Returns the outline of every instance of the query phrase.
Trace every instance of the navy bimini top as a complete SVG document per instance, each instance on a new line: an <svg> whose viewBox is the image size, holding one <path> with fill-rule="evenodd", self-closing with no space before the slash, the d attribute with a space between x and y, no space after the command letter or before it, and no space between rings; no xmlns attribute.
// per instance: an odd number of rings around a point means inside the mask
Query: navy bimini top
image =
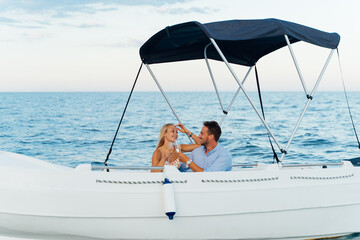
<svg viewBox="0 0 360 240"><path fill-rule="evenodd" d="M287 45L284 35L287 35L291 43L302 41L319 46L331 49L336 49L340 41L340 36L336 33L329 33L294 23L277 19L262 19L260 20L234 20L217 22L202 24L198 22L189 22L167 27L154 35L140 48L140 56L144 64L149 64L202 59L204 59L204 49L210 42L210 38L214 39L229 62L246 66L253 66L262 57L270 53ZM212 44L207 48L207 58L215 60L223 61Z"/></svg>

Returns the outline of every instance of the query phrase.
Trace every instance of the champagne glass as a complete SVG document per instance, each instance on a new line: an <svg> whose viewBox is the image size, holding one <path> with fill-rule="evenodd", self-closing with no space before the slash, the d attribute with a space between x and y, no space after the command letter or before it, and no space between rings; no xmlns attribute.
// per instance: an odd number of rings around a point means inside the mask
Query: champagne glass
<svg viewBox="0 0 360 240"><path fill-rule="evenodd" d="M167 149L167 151L171 153L171 156L174 150L174 143L170 142L169 142Z"/></svg>
<svg viewBox="0 0 360 240"><path fill-rule="evenodd" d="M180 153L181 151L181 147L180 143L176 140L173 144L174 147L177 153Z"/></svg>

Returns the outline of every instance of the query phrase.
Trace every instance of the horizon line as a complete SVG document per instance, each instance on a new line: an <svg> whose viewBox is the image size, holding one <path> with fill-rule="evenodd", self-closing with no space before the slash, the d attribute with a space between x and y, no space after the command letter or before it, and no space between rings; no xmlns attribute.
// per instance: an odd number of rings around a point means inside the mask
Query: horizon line
<svg viewBox="0 0 360 240"><path fill-rule="evenodd" d="M73 91L0 91L0 93L124 93L131 92L126 90L112 91L97 91L75 90ZM216 92L211 90L203 91L200 90L196 91L165 91L168 93L195 93L202 92L206 93L211 92ZM303 92L305 91L297 90L262 90L262 92ZM344 90L319 90L316 92L344 92ZM157 90L151 91L145 91L139 90L133 92L150 93L162 93L159 91L155 91ZM348 90L345 92L360 92L360 90ZM237 91L218 91L221 92L229 92L233 93ZM257 90L249 90L246 92L257 92Z"/></svg>

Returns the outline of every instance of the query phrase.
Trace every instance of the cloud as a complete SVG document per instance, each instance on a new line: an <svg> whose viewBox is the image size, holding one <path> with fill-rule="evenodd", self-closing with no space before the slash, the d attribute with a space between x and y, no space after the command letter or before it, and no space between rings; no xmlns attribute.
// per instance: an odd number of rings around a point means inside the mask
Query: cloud
<svg viewBox="0 0 360 240"><path fill-rule="evenodd" d="M208 8L210 7L202 7L204 8L196 7L185 8L175 7L162 6L156 9L157 12L162 14L181 15L192 13L208 14L214 12L218 11L219 10Z"/></svg>
<svg viewBox="0 0 360 240"><path fill-rule="evenodd" d="M107 45L108 47L121 48L127 48L131 47L138 48L142 46L144 42L144 40L142 39L129 38L122 41L115 43L116 44Z"/></svg>
<svg viewBox="0 0 360 240"><path fill-rule="evenodd" d="M92 15L101 12L117 11L123 6L156 6L156 7L188 1L189 0L108 0L104 1L100 0L63 0L59 1L45 0L0 0L0 24L10 26L8 27L23 28L44 28L54 24L54 20L70 18L81 14ZM63 24L63 26L75 27L76 28L89 28L104 27L101 24L87 23L81 24Z"/></svg>
<svg viewBox="0 0 360 240"><path fill-rule="evenodd" d="M45 27L43 26L29 24L13 24L10 26L18 28L33 29L41 29Z"/></svg>
<svg viewBox="0 0 360 240"><path fill-rule="evenodd" d="M28 41L35 41L49 38L50 36L51 38L51 35L46 33L30 32L31 33L26 33L22 34L22 37Z"/></svg>
<svg viewBox="0 0 360 240"><path fill-rule="evenodd" d="M75 24L71 24L65 23L61 25L68 27L81 28L85 29L86 28L101 28L106 26L103 24L92 22L91 23L87 23Z"/></svg>
<svg viewBox="0 0 360 240"><path fill-rule="evenodd" d="M13 23L18 22L10 18L4 17L0 17L0 24L3 23L10 24L8 23Z"/></svg>
<svg viewBox="0 0 360 240"><path fill-rule="evenodd" d="M2 0L0 3L0 12L12 10L20 10L24 11L28 13L37 13L47 11L55 11L64 14L63 16L67 16L67 14L77 12L89 13L90 14L100 11L108 11L115 10L119 7L124 6L159 6L173 4L188 1L186 0L108 0L104 1L98 0L63 0L59 1L43 0Z"/></svg>
<svg viewBox="0 0 360 240"><path fill-rule="evenodd" d="M0 17L0 24L10 26L10 27L21 28L36 29L43 28L47 25L49 25L48 23L40 21L23 21L15 20L11 18L4 17Z"/></svg>

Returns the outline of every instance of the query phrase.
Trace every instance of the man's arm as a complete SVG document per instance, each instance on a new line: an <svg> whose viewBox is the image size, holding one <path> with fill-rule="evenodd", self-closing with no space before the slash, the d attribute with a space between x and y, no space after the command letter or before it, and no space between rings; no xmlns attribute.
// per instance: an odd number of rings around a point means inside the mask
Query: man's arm
<svg viewBox="0 0 360 240"><path fill-rule="evenodd" d="M190 158L183 153L179 153L179 157L180 161L186 164L189 163L188 165L193 172L203 172L204 170L204 169L200 167L196 164L194 162L190 161Z"/></svg>

